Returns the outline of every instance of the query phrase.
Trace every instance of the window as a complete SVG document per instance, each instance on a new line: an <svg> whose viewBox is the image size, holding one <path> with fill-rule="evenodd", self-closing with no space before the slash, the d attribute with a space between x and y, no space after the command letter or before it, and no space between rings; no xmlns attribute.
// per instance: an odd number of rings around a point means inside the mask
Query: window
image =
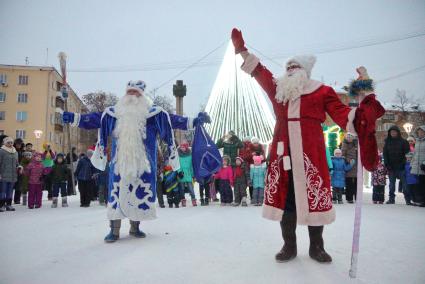
<svg viewBox="0 0 425 284"><path fill-rule="evenodd" d="M18 96L18 103L27 103L28 99L28 94L26 93L19 93Z"/></svg>
<svg viewBox="0 0 425 284"><path fill-rule="evenodd" d="M5 74L0 74L0 84L2 85L6 85L7 83L7 75Z"/></svg>
<svg viewBox="0 0 425 284"><path fill-rule="evenodd" d="M50 121L53 126L55 123L55 119L54 114L50 114Z"/></svg>
<svg viewBox="0 0 425 284"><path fill-rule="evenodd" d="M52 142L53 138L54 137L52 132L49 132L49 142Z"/></svg>
<svg viewBox="0 0 425 284"><path fill-rule="evenodd" d="M16 130L16 138L26 139L26 131L24 130Z"/></svg>
<svg viewBox="0 0 425 284"><path fill-rule="evenodd" d="M5 120L5 111L0 111L0 120Z"/></svg>
<svg viewBox="0 0 425 284"><path fill-rule="evenodd" d="M385 113L383 117L381 118L385 120L395 121L396 119L395 114L393 113Z"/></svg>
<svg viewBox="0 0 425 284"><path fill-rule="evenodd" d="M27 120L27 112L25 111L20 111L16 113L16 117L17 121L23 121Z"/></svg>
<svg viewBox="0 0 425 284"><path fill-rule="evenodd" d="M6 98L6 93L2 92L0 92L0 103L5 102Z"/></svg>
<svg viewBox="0 0 425 284"><path fill-rule="evenodd" d="M18 84L21 85L28 85L28 76L24 75L19 75Z"/></svg>

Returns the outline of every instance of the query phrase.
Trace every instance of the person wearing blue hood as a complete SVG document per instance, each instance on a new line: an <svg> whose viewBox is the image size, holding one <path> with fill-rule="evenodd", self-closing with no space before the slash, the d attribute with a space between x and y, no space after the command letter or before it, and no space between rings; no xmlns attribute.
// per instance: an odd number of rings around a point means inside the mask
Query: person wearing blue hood
<svg viewBox="0 0 425 284"><path fill-rule="evenodd" d="M334 149L334 155L331 159L332 162L331 179L333 198L333 203L343 204L342 197L342 193L344 189L345 185L346 173L351 170L355 162L356 161L352 160L348 164L345 159L342 155L342 151L339 149Z"/></svg>

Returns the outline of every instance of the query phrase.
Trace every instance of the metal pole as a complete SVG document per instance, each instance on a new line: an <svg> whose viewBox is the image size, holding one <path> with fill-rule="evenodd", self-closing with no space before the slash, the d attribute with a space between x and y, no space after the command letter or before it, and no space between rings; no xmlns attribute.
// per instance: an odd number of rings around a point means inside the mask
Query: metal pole
<svg viewBox="0 0 425 284"><path fill-rule="evenodd" d="M68 86L66 78L66 55L64 52L60 52L58 56L59 57L60 67L63 79L63 85L61 91L62 91L62 95L64 99L64 111L68 113L68 107L67 103L68 95ZM72 189L73 193L75 190L75 185L74 168L72 150L71 139L70 128L69 124L65 124L65 130L67 135L68 145L68 149L70 156L70 167L71 171Z"/></svg>

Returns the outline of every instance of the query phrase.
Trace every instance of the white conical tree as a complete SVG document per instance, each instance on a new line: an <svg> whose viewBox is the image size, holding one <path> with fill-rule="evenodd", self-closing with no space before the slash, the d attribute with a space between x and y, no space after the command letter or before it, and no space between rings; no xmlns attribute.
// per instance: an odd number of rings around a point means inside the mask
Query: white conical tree
<svg viewBox="0 0 425 284"><path fill-rule="evenodd" d="M263 91L254 78L242 71L240 67L244 61L240 55L235 55L233 46L230 41L211 92L205 109L209 114L213 122L206 125L207 130L215 141L222 137L228 131L233 130L241 138L248 136L254 136L259 138L262 143L268 143L272 138L275 120L267 102Z"/></svg>

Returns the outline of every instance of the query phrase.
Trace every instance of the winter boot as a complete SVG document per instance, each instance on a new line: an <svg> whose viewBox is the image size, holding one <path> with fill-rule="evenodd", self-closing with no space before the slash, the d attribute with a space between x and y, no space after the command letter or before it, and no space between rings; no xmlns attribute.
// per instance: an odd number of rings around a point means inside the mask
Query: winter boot
<svg viewBox="0 0 425 284"><path fill-rule="evenodd" d="M205 198L205 206L208 206L209 204L209 198Z"/></svg>
<svg viewBox="0 0 425 284"><path fill-rule="evenodd" d="M280 251L275 255L275 260L280 263L282 262L286 262L291 260L297 256L296 232L296 227L297 217L295 213L284 213L282 219L280 223L282 235L284 241L284 245Z"/></svg>
<svg viewBox="0 0 425 284"><path fill-rule="evenodd" d="M192 199L192 204L195 208L197 206L197 202L196 199Z"/></svg>
<svg viewBox="0 0 425 284"><path fill-rule="evenodd" d="M51 208L57 208L58 201L58 197L53 197L52 201Z"/></svg>
<svg viewBox="0 0 425 284"><path fill-rule="evenodd" d="M169 208L173 208L173 203L169 203Z"/></svg>
<svg viewBox="0 0 425 284"><path fill-rule="evenodd" d="M25 206L27 205L27 194L23 194L22 197L22 205Z"/></svg>
<svg viewBox="0 0 425 284"><path fill-rule="evenodd" d="M248 205L246 199L246 197L243 197L241 203L243 207L247 207Z"/></svg>
<svg viewBox="0 0 425 284"><path fill-rule="evenodd" d="M15 207L14 209L11 204L12 204L12 199L7 199L6 204L6 211L15 211Z"/></svg>
<svg viewBox="0 0 425 284"><path fill-rule="evenodd" d="M395 204L395 200L394 199L390 199L385 203L388 204Z"/></svg>
<svg viewBox="0 0 425 284"><path fill-rule="evenodd" d="M68 207L67 198L68 197L64 196L62 198L62 207Z"/></svg>
<svg viewBox="0 0 425 284"><path fill-rule="evenodd" d="M182 205L182 207L186 207L186 199L182 199L181 201Z"/></svg>
<svg viewBox="0 0 425 284"><path fill-rule="evenodd" d="M343 204L342 195L342 193L340 192L337 194L338 204Z"/></svg>
<svg viewBox="0 0 425 284"><path fill-rule="evenodd" d="M104 241L108 243L110 243L114 242L119 239L119 235L121 224L121 220L111 220L110 223L110 227L111 229L109 233L105 236Z"/></svg>
<svg viewBox="0 0 425 284"><path fill-rule="evenodd" d="M321 263L328 263L332 262L332 258L331 257L324 249L324 243L322 235L323 233L324 226L308 226L309 235L310 239L310 243L309 254L311 258Z"/></svg>
<svg viewBox="0 0 425 284"><path fill-rule="evenodd" d="M134 221L130 220L130 225L131 225L129 234L131 235L138 238L145 238L146 236L146 234L144 232L140 231L139 227L140 221Z"/></svg>
<svg viewBox="0 0 425 284"><path fill-rule="evenodd" d="M6 209L4 205L5 205L5 201L4 200L0 200L0 212L4 212Z"/></svg>
<svg viewBox="0 0 425 284"><path fill-rule="evenodd" d="M201 202L201 206L205 206L205 202L203 198L201 198L200 201Z"/></svg>

